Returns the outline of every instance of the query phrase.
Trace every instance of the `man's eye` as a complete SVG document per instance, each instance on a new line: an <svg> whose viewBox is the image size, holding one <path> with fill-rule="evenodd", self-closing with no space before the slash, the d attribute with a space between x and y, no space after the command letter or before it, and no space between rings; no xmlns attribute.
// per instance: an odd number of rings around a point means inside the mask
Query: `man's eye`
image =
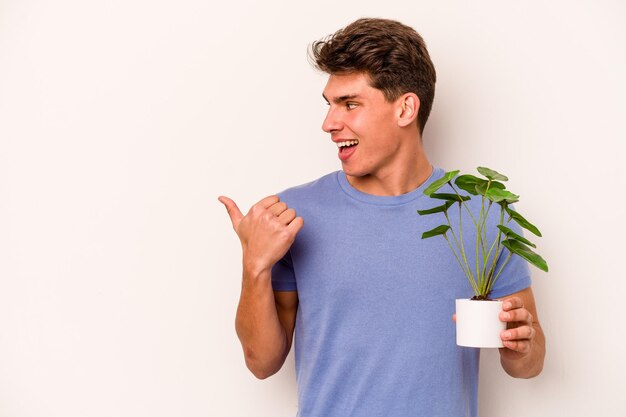
<svg viewBox="0 0 626 417"><path fill-rule="evenodd" d="M357 103L349 102L348 103L347 101L346 106L349 109L353 109L357 107Z"/></svg>

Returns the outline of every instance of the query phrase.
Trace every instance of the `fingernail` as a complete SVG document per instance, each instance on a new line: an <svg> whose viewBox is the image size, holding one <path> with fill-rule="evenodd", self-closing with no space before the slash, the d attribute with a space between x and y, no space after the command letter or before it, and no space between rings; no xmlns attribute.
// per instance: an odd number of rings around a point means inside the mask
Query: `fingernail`
<svg viewBox="0 0 626 417"><path fill-rule="evenodd" d="M509 302L507 302L503 304L503 307L507 309L511 308L512 306L513 305Z"/></svg>
<svg viewBox="0 0 626 417"><path fill-rule="evenodd" d="M503 313L502 315L503 319L508 320L506 319L510 319L511 315L510 313Z"/></svg>
<svg viewBox="0 0 626 417"><path fill-rule="evenodd" d="M508 339L510 339L511 335L511 333L509 332L504 332L503 334L503 338Z"/></svg>

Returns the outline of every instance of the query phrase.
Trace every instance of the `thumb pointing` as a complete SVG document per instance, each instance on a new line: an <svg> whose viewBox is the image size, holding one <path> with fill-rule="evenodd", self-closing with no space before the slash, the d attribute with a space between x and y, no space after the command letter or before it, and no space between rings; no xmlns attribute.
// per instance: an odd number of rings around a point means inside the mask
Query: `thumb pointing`
<svg viewBox="0 0 626 417"><path fill-rule="evenodd" d="M234 230L236 231L240 222L243 217L243 215L240 210L236 204L233 200L229 198L221 195L218 199L225 207L231 220Z"/></svg>

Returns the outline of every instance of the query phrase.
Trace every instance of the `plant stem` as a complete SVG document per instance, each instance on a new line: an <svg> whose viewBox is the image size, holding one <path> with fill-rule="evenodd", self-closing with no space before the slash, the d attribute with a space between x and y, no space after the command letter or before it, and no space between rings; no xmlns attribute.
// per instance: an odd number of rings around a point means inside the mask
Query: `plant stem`
<svg viewBox="0 0 626 417"><path fill-rule="evenodd" d="M478 280L478 285L482 292L483 289L485 276L481 270L482 269L479 262L479 251L482 247L482 265L485 261L485 252L483 238L483 230L485 227L486 220L485 211L485 196L481 196L481 206L479 214L479 221L477 226L476 243L476 264Z"/></svg>
<svg viewBox="0 0 626 417"><path fill-rule="evenodd" d="M489 213L493 202L490 199L486 212L485 209L485 204L486 196L493 181L488 180L486 189L484 194L481 194L481 206L479 220L479 224L477 228L476 255L477 261L477 274L479 278L479 286L482 292L482 294L487 295L488 279L489 277L485 275L489 256L485 244L487 237L486 225ZM479 246L482 253L482 268L479 267L478 260Z"/></svg>
<svg viewBox="0 0 626 417"><path fill-rule="evenodd" d="M466 258L465 251L463 235L463 231L462 214L461 204L459 202L459 233L460 237L461 253L463 254L463 258L469 270L469 265Z"/></svg>
<svg viewBox="0 0 626 417"><path fill-rule="evenodd" d="M444 211L444 214L450 227L450 231L451 231L457 247L465 265L471 277L471 270L467 261L467 260L463 247L460 245L453 227L452 227L447 211Z"/></svg>
<svg viewBox="0 0 626 417"><path fill-rule="evenodd" d="M460 194L456 188L452 185L452 182L450 182L448 183L453 190L459 198L460 198L461 202L465 208L473 222L476 228L477 224L477 223L469 208L466 204L464 200L461 198Z"/></svg>
<svg viewBox="0 0 626 417"><path fill-rule="evenodd" d="M487 210L485 216L485 225L491 208L493 203L490 199L489 202ZM483 227L483 241L482 239L483 246L483 250L485 250L484 243L487 239L487 231L485 227Z"/></svg>
<svg viewBox="0 0 626 417"><path fill-rule="evenodd" d="M496 237L489 249L486 256L485 261L483 265L483 273L487 277L488 281L492 275L495 264L497 260L497 256L493 258L490 264L489 270L487 272L487 264L489 260L494 247L496 247L496 253L498 253L500 245L500 238L502 233L499 228ZM505 210L501 207L500 219L498 224L502 224L503 218L503 211ZM491 203L490 205L489 209L491 207Z"/></svg>
<svg viewBox="0 0 626 417"><path fill-rule="evenodd" d="M488 272L487 273L488 280L487 291L490 292L493 282L491 279L495 270L496 264L501 252L501 239L502 231L499 229L495 240L491 246L488 255L488 259L495 245L496 249L495 252L496 254L493 258ZM505 207L506 203L501 205L499 225L504 225L503 221L504 217Z"/></svg>
<svg viewBox="0 0 626 417"><path fill-rule="evenodd" d="M474 225L478 229L480 229L480 216L478 221L476 220L468 206L463 199L458 191L450 181L449 184L452 189L460 199L460 206L462 205L465 209L469 215ZM481 281L480 274L480 267L479 262L478 251L480 239L480 234L478 234L476 244L476 278L478 278L474 280L473 286L475 289L477 291ZM465 254L464 247L463 248L462 253L465 262L469 268ZM461 224L462 218L461 207L459 207L459 221ZM478 291L475 295L481 295ZM448 218L449 225L450 223ZM462 229L461 232L462 235Z"/></svg>
<svg viewBox="0 0 626 417"><path fill-rule="evenodd" d="M492 282L491 286L493 286L496 282L504 268L511 258L513 254L513 253L509 251L509 253L506 259L498 271Z"/></svg>
<svg viewBox="0 0 626 417"><path fill-rule="evenodd" d="M461 267L465 275L473 289L475 295L479 295L479 293L473 278L471 274L471 271L467 270L465 266L461 261L459 257L454 249L447 236L445 234L443 235L445 239L453 253L457 261Z"/></svg>
<svg viewBox="0 0 626 417"><path fill-rule="evenodd" d="M496 282L504 268L511 258L513 254L510 250L507 257L498 271L497 275L493 279L490 285L490 290ZM500 256L504 248L500 248L500 241L498 241L497 255L494 259L494 270L495 268L495 263ZM505 224L503 222L505 209L505 205L502 205L500 224ZM507 224L512 220L512 216L509 216L506 223Z"/></svg>

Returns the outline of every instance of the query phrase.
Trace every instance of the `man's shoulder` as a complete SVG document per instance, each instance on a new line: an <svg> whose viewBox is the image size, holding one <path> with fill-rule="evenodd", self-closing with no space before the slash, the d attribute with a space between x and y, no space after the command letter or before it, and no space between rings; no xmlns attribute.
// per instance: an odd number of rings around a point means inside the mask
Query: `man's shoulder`
<svg viewBox="0 0 626 417"><path fill-rule="evenodd" d="M289 201L297 202L311 200L311 199L315 200L328 194L336 191L338 187L338 181L337 176L340 171L335 171L309 182L294 186L286 189L278 193L279 197L284 200L289 204Z"/></svg>

